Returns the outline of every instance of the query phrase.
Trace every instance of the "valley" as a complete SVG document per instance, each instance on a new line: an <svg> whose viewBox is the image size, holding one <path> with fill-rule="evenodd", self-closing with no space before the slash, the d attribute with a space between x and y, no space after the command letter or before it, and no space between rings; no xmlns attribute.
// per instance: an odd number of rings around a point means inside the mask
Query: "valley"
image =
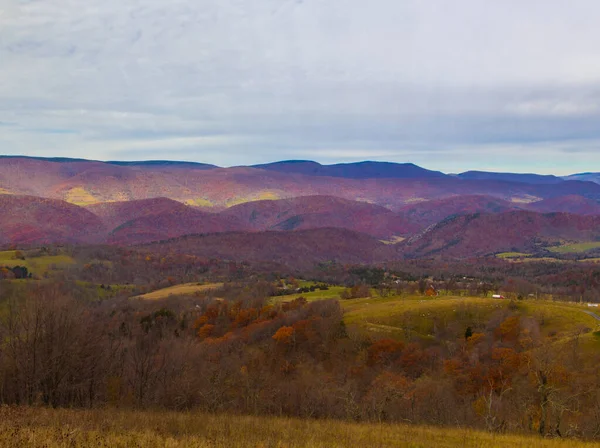
<svg viewBox="0 0 600 448"><path fill-rule="evenodd" d="M188 426L197 418L215 421L211 440L264 443L292 439L299 429L316 428L312 446L352 445L367 436L384 446L456 446L458 439L486 446L562 446L547 437L560 437L582 446L597 439L600 347L600 269L600 184L541 176L474 173L452 176L407 164L358 163L328 166L307 162L283 162L264 166L225 168L184 163L110 163L75 160L0 158L1 186L0 246L0 401L6 422L18 417L23 423L11 437L15 440L84 446L93 436L100 446L120 446L134 443L207 444L206 431L196 433ZM247 437L249 425L269 425L276 423L288 429ZM120 419L109 428L86 424L85 411L96 422L118 413ZM153 419L170 419L178 429L158 429ZM54 419L68 421L73 432L59 432ZM234 420L240 427L239 436L222 426ZM35 179L25 188L17 176ZM382 423L388 436L375 436Z"/></svg>
<svg viewBox="0 0 600 448"><path fill-rule="evenodd" d="M600 67L598 60L600 2L547 0L530 2L301 0L205 1L0 0L0 448L134 447L377 448L589 448L600 445Z"/></svg>

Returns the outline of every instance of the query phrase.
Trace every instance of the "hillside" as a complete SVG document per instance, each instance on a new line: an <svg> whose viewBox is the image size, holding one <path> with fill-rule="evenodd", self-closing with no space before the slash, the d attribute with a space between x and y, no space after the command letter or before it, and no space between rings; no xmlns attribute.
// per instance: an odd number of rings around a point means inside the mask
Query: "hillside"
<svg viewBox="0 0 600 448"><path fill-rule="evenodd" d="M417 225L421 230L452 215L464 215L478 213L500 213L517 209L516 205L507 201L493 197L478 195L464 195L422 202L402 207L397 214L412 224Z"/></svg>
<svg viewBox="0 0 600 448"><path fill-rule="evenodd" d="M567 176L563 177L563 179L568 180L590 181L591 182L600 183L600 173L589 172L587 173L580 173Z"/></svg>
<svg viewBox="0 0 600 448"><path fill-rule="evenodd" d="M295 230L328 227L344 228L384 238L396 235L403 235L411 233L415 230L415 226L384 207L364 202L353 201L329 196L309 196L282 200L258 201L250 202L234 206L222 212L221 215L235 217L254 230Z"/></svg>
<svg viewBox="0 0 600 448"><path fill-rule="evenodd" d="M85 208L101 218L109 229L113 229L129 221L147 216L160 214L166 212L178 213L188 209L187 206L179 202L166 198L154 198L138 200L113 202L93 204Z"/></svg>
<svg viewBox="0 0 600 448"><path fill-rule="evenodd" d="M600 217L590 217L561 213L544 214L522 211L514 211L498 214L478 214L449 217L418 235L401 244L400 251L409 258L439 256L463 258L473 257L508 251L523 252L539 250L543 245L565 241L595 241L600 239Z"/></svg>
<svg viewBox="0 0 600 448"><path fill-rule="evenodd" d="M183 205L179 208L167 210L156 214L147 214L123 223L111 231L107 242L113 244L137 244L164 240L185 235L235 231L244 230L243 225L234 217L228 217L206 212Z"/></svg>
<svg viewBox="0 0 600 448"><path fill-rule="evenodd" d="M241 261L274 263L294 268L311 268L318 263L333 261L341 263L370 263L385 260L396 256L395 250L370 236L344 229L330 228L282 232L272 231L251 233L241 232L223 233L207 235L191 235L145 246L152 251L160 253L174 251L202 257Z"/></svg>
<svg viewBox="0 0 600 448"><path fill-rule="evenodd" d="M600 202L577 195L567 195L548 199L528 204L527 207L530 210L543 213L560 212L583 215L600 215Z"/></svg>
<svg viewBox="0 0 600 448"><path fill-rule="evenodd" d="M105 236L106 228L100 219L92 213L80 207L62 201L29 196L0 195L0 244L38 244L54 242L102 242Z"/></svg>

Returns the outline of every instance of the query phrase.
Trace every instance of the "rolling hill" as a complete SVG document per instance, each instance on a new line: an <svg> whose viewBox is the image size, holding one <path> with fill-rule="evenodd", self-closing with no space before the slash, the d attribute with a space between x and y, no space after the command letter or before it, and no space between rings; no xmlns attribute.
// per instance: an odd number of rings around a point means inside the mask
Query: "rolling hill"
<svg viewBox="0 0 600 448"><path fill-rule="evenodd" d="M282 200L262 201L250 202L234 206L222 212L221 215L235 217L253 230L293 230L329 227L345 228L383 238L410 234L417 230L415 226L386 208L377 205L329 196L308 196Z"/></svg>
<svg viewBox="0 0 600 448"><path fill-rule="evenodd" d="M406 206L397 211L399 215L412 224L418 226L421 230L453 215L464 215L478 213L500 213L517 209L517 206L513 203L493 197L480 195L464 195L422 202Z"/></svg>
<svg viewBox="0 0 600 448"><path fill-rule="evenodd" d="M200 163L163 161L107 162L59 158L0 157L0 196L7 211L0 225L3 243L56 242L108 242L114 244L141 244L189 235L230 232L305 231L332 227L384 239L407 236L411 242L403 245L407 255L414 256L438 252L462 256L468 253L480 254L517 247L531 247L531 236L537 234L542 239L589 240L594 234L587 231L585 216L570 218L563 226L555 217L553 223L543 225L538 213L567 212L571 215L600 215L600 184L578 180L563 181L552 176L468 172L454 177L410 164L372 162L326 165L308 161L288 161L250 167L221 168ZM477 218L450 218L475 213ZM456 228L446 229L451 221ZM432 226L429 232L419 233Z"/></svg>
<svg viewBox="0 0 600 448"><path fill-rule="evenodd" d="M148 216L161 214L166 212L179 213L183 211L188 210L188 206L176 201L166 198L154 198L138 200L113 202L93 204L85 207L90 211L102 219L108 229L114 229L129 221Z"/></svg>
<svg viewBox="0 0 600 448"><path fill-rule="evenodd" d="M521 252L538 251L546 245L566 241L596 241L600 239L600 217L584 216L562 213L543 214L526 211L512 211L498 214L475 214L449 217L399 245L399 249L406 257L411 258L438 256L458 258L469 258L509 251Z"/></svg>
<svg viewBox="0 0 600 448"><path fill-rule="evenodd" d="M586 173L580 173L567 176L564 176L563 179L567 180L571 180L588 181L598 183L600 184L600 173L594 172L590 172Z"/></svg>
<svg viewBox="0 0 600 448"><path fill-rule="evenodd" d="M61 242L62 243L80 243L84 242L99 243L104 241L106 229L102 221L94 214L80 207L62 201L29 196L0 195L0 244L18 244L25 245Z"/></svg>
<svg viewBox="0 0 600 448"><path fill-rule="evenodd" d="M600 202L577 195L566 195L527 204L527 209L543 213L558 212L562 212L583 215L600 215Z"/></svg>
<svg viewBox="0 0 600 448"><path fill-rule="evenodd" d="M190 234L202 234L246 230L240 221L234 217L205 212L182 204L179 208L162 211L156 214L146 214L123 223L111 231L107 241L112 244L120 244L129 245L164 240Z"/></svg>
<svg viewBox="0 0 600 448"><path fill-rule="evenodd" d="M345 229L331 228L322 228L289 232L272 231L251 233L243 232L222 233L207 235L191 235L144 246L157 253L177 251L201 257L240 261L273 263L291 268L310 268L318 263L334 261L340 263L371 263L396 257L395 249L370 236Z"/></svg>

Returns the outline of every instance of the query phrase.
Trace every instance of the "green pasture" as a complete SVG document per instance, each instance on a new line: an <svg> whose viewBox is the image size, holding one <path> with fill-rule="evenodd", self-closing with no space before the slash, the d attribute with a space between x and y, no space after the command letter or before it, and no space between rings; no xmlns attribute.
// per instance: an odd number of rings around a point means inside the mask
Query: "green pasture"
<svg viewBox="0 0 600 448"><path fill-rule="evenodd" d="M572 253L582 253L594 249L600 248L600 242L582 242L580 243L574 243L561 245L561 246L551 247L547 248L552 252L561 254Z"/></svg>

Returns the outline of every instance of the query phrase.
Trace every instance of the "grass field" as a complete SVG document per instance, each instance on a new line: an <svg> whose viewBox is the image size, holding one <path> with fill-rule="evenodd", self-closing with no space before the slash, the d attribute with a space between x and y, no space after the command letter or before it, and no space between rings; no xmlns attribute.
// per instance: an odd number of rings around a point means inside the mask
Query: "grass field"
<svg viewBox="0 0 600 448"><path fill-rule="evenodd" d="M529 256L527 257L507 258L505 259L513 263L530 263L541 262L566 263L575 263L576 261L560 259L548 256L549 257L537 257Z"/></svg>
<svg viewBox="0 0 600 448"><path fill-rule="evenodd" d="M357 299L340 301L346 313L344 319L347 325L355 325L365 331L399 339L415 337L425 340L432 338L436 326L440 328L454 325L458 331L463 331L468 326L483 327L493 314L507 308L510 302L506 300L480 298L448 297L427 298L422 296L410 296L406 297L374 298ZM599 322L585 312L582 306L540 300L518 302L516 311L523 316L532 316L543 323L541 330L546 335L552 333L559 337L568 335L580 328L596 329Z"/></svg>
<svg viewBox="0 0 600 448"><path fill-rule="evenodd" d="M392 245L397 244L405 240L407 238L398 236L394 236L386 240L379 240L383 243L387 245Z"/></svg>
<svg viewBox="0 0 600 448"><path fill-rule="evenodd" d="M1 407L0 412L0 447L20 446L53 448L62 447L243 447L328 447L404 447L408 448L429 447L449 448L460 447L498 448L503 447L534 448L590 448L599 445L571 439L564 440L544 439L533 436L495 434L467 429L441 428L400 424L378 424L358 423L324 420L305 420L284 418L164 412L140 412L114 409L98 410L62 410L58 409Z"/></svg>
<svg viewBox="0 0 600 448"><path fill-rule="evenodd" d="M282 302L290 301L295 299L299 297L304 297L309 301L313 301L331 299L339 299L341 294L346 288L338 286L330 286L328 290L316 290L312 292L302 293L296 293L289 295L272 297L271 301L275 303Z"/></svg>
<svg viewBox="0 0 600 448"><path fill-rule="evenodd" d="M186 205L205 208L208 207L213 207L214 205L212 202L204 198L193 198L189 199L186 199L184 202Z"/></svg>
<svg viewBox="0 0 600 448"><path fill-rule="evenodd" d="M593 249L600 248L600 242L586 242L580 243L567 244L559 246L547 248L552 252L557 253L582 253Z"/></svg>
<svg viewBox="0 0 600 448"><path fill-rule="evenodd" d="M75 187L66 192L64 199L65 201L76 205L83 206L94 204L101 202L96 198L88 191L81 187Z"/></svg>
<svg viewBox="0 0 600 448"><path fill-rule="evenodd" d="M525 257L529 257L532 255L530 254L518 252L503 252L505 253L500 253L496 255L496 257L505 259L516 258Z"/></svg>
<svg viewBox="0 0 600 448"><path fill-rule="evenodd" d="M344 319L347 325L356 325L360 328L370 333L377 333L390 337L401 339L416 336L422 339L428 339L432 337L435 325L445 326L452 322L456 322L461 327L482 325L495 312L506 307L509 302L500 300L458 297L428 298L421 296L354 299L341 302L346 312Z"/></svg>
<svg viewBox="0 0 600 448"><path fill-rule="evenodd" d="M275 200L282 199L282 197L278 192L265 190L256 192L251 195L246 197L242 196L235 197L230 199L226 201L225 206L230 207L248 202L263 200Z"/></svg>
<svg viewBox="0 0 600 448"><path fill-rule="evenodd" d="M167 298L173 295L192 295L196 293L220 288L224 285L220 283L203 284L197 283L186 283L165 288L148 293L137 296L133 298L148 300L158 300Z"/></svg>
<svg viewBox="0 0 600 448"><path fill-rule="evenodd" d="M61 268L75 263L74 259L67 255L60 255L46 256L27 258L24 260L15 258L16 251L2 251L0 254L0 266L14 267L15 266L23 266L28 268L32 272L37 275L41 275L45 274L53 268Z"/></svg>

